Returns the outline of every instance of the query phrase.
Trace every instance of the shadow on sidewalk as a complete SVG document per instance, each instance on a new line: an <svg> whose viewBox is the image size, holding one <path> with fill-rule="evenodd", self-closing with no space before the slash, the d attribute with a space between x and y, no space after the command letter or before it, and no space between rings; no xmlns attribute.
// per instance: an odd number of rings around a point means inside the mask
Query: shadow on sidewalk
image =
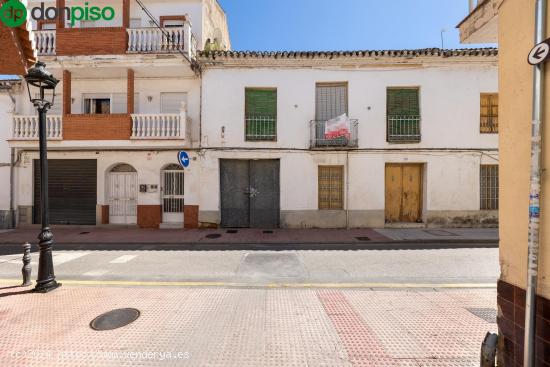
<svg viewBox="0 0 550 367"><path fill-rule="evenodd" d="M11 296L20 295L31 293L32 293L33 289L31 288L25 287L18 285L14 286L0 287L0 292L4 290L11 289L19 288L23 290L19 291L11 291L13 292L0 293L0 298Z"/></svg>

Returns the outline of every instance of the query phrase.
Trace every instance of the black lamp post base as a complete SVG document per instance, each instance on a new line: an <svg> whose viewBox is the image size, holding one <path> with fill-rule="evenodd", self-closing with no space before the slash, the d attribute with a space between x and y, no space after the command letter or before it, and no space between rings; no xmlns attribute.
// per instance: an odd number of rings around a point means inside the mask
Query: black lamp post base
<svg viewBox="0 0 550 367"><path fill-rule="evenodd" d="M38 293L47 293L61 287L62 284L57 282L55 279L51 281L44 284L36 284L35 289L34 287L33 292Z"/></svg>

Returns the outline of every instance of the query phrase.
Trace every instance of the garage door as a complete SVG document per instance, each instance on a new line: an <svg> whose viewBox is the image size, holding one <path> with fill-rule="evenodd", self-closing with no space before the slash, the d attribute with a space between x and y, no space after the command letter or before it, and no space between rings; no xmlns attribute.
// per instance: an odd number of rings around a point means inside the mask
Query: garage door
<svg viewBox="0 0 550 367"><path fill-rule="evenodd" d="M97 160L48 159L49 173L48 182L49 190L50 224L96 225L97 185ZM40 223L40 169L39 160L34 160L34 223Z"/></svg>

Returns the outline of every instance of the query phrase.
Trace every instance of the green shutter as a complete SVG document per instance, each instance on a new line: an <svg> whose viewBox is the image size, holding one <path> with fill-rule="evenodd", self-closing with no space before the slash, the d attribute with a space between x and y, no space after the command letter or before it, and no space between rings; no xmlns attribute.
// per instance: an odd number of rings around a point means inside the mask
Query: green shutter
<svg viewBox="0 0 550 367"><path fill-rule="evenodd" d="M274 89L245 89L245 112L247 117L254 116L276 116L277 112L277 91Z"/></svg>
<svg viewBox="0 0 550 367"><path fill-rule="evenodd" d="M420 116L419 97L419 89L408 88L406 89L387 89L387 114L390 116Z"/></svg>

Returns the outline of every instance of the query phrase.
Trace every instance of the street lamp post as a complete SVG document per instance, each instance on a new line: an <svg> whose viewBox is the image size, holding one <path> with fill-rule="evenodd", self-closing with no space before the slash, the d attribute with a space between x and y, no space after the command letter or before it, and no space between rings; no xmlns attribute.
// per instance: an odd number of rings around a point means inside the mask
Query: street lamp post
<svg viewBox="0 0 550 367"><path fill-rule="evenodd" d="M55 88L59 81L50 73L45 68L45 64L39 61L29 71L25 77L30 101L38 111L39 123L40 176L40 197L41 231L38 237L39 241L39 259L37 280L34 292L46 293L55 289L62 285L55 280L52 254L53 238L53 234L49 226L48 178L47 145L47 121L46 117L48 109L53 105L55 97ZM38 88L36 96L31 91L31 86L34 92Z"/></svg>

